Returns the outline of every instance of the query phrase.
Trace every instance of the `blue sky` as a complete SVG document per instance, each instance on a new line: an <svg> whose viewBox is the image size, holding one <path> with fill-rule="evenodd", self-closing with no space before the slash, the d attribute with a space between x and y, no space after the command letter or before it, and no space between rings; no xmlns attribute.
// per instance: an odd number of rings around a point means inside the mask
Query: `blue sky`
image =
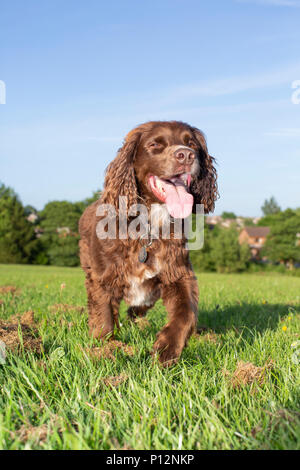
<svg viewBox="0 0 300 470"><path fill-rule="evenodd" d="M2 0L0 19L0 79L6 83L6 105L0 105L0 181L14 188L25 204L32 204L40 210L47 201L55 199L81 200L102 186L105 167L114 157L126 133L137 124L149 120L183 120L202 129L206 134L210 153L217 158L221 197L216 206L216 215L227 209L246 216L260 215L260 208L265 198L274 195L283 208L299 206L300 178L300 106L292 103L292 82L300 79L300 0L144 0L62 0Z"/></svg>

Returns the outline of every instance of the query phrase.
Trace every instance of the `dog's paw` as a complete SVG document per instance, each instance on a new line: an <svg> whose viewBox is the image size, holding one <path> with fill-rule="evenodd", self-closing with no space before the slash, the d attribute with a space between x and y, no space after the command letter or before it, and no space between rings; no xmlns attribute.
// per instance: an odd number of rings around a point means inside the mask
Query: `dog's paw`
<svg viewBox="0 0 300 470"><path fill-rule="evenodd" d="M161 365L165 367L168 367L177 363L181 353L182 348L177 345L174 339L169 337L169 335L165 332L161 332L153 346L152 355L157 356L158 354L158 359Z"/></svg>
<svg viewBox="0 0 300 470"><path fill-rule="evenodd" d="M100 325L96 323L91 323L90 321L89 328L89 333L92 337L100 340L113 338L114 334L114 332L113 328L109 325L108 326L104 325Z"/></svg>

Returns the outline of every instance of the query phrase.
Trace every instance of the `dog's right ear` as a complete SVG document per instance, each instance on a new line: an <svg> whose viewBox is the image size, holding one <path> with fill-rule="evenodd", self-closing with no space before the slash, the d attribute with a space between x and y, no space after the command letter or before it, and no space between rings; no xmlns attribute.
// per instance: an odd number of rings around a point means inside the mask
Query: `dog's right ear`
<svg viewBox="0 0 300 470"><path fill-rule="evenodd" d="M101 199L102 203L114 205L117 208L119 204L119 196L126 196L127 198L128 207L138 202L138 193L135 173L133 164L137 149L141 134L137 128L127 134L123 146L119 150L117 155L107 168L105 178L104 188Z"/></svg>

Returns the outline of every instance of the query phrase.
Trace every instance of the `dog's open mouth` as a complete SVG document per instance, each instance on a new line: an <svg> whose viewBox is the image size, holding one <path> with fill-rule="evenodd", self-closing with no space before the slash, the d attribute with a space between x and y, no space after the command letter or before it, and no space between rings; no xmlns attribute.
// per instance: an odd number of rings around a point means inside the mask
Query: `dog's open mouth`
<svg viewBox="0 0 300 470"><path fill-rule="evenodd" d="M149 184L152 191L157 198L162 202L166 203L167 208L170 215L175 218L183 218L187 217L191 214L193 206L193 196L188 192L191 181L191 175L187 173L182 173L184 174L176 175L168 179L163 179L153 175L149 176Z"/></svg>

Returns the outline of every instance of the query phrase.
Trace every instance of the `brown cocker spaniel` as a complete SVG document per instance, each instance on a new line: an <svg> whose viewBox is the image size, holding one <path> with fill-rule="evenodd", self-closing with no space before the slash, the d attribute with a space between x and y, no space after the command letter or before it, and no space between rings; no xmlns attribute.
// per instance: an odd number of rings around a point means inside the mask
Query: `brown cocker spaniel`
<svg viewBox="0 0 300 470"><path fill-rule="evenodd" d="M158 352L160 362L165 365L169 365L177 361L196 325L198 309L198 285L190 262L185 238L174 238L173 220L186 218L198 204L203 204L205 213L212 211L218 194L214 164L214 159L209 155L204 135L201 131L182 122L173 121L159 122L146 122L132 130L126 137L123 146L107 168L104 187L101 198L86 209L80 220L79 227L81 237L80 246L80 258L82 267L86 274L86 286L88 298L89 322L90 335L100 338L113 335L115 325L119 327L118 317L120 300L124 299L129 306L128 315L132 320L145 315L147 311L161 297L168 313L168 323L158 334L152 352ZM104 239L98 236L97 225L104 217L98 210L100 205L109 204L115 208L116 220L119 221L121 214L121 196L127 196L127 211L133 204L144 204L149 210L153 203L161 210L156 210L156 223L161 227L167 214L171 221L170 235L167 239L161 236L150 241L144 236L133 238L119 237L117 229L116 237ZM133 218L125 212L128 224Z"/></svg>

